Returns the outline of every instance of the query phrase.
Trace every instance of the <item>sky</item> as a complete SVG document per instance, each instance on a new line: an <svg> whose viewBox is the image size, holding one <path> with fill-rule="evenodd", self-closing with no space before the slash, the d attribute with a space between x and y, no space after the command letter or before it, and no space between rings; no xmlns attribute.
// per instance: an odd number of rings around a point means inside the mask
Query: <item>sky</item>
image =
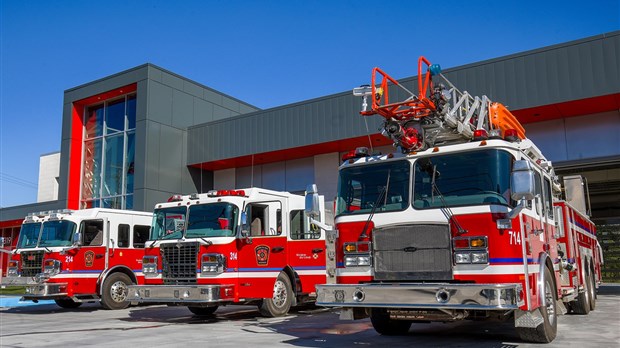
<svg viewBox="0 0 620 348"><path fill-rule="evenodd" d="M151 63L261 108L269 108L350 90L354 87L369 83L371 68L378 66L395 78L415 76L417 57L423 55L444 69L620 30L620 4L618 0L566 1L461 1L310 1L255 1L138 1L132 0L82 1L0 0L0 208L36 202L40 155L60 151L63 95L65 90L147 63Z"/></svg>

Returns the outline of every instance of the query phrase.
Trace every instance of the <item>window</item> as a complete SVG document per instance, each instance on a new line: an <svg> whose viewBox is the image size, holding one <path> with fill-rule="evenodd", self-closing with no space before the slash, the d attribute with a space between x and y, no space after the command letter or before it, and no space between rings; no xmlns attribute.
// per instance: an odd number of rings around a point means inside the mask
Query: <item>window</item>
<svg viewBox="0 0 620 348"><path fill-rule="evenodd" d="M378 213L390 211L400 211L406 209L409 205L410 167L409 161L400 161L383 163L367 166L355 166L341 170L336 205L336 214L340 215Z"/></svg>
<svg viewBox="0 0 620 348"><path fill-rule="evenodd" d="M491 150L481 150L428 157L417 159L414 166L414 187L413 191L414 199L413 205L415 209L423 209L477 205L498 205L515 206L511 199L510 184L510 175L514 159L508 152L494 149Z"/></svg>
<svg viewBox="0 0 620 348"><path fill-rule="evenodd" d="M104 232L103 220L87 220L82 222L81 226L81 230L83 234L82 238L85 246L99 246L103 244L103 230Z"/></svg>
<svg viewBox="0 0 620 348"><path fill-rule="evenodd" d="M133 94L88 107L85 113L84 128L84 161L83 166L81 208L87 208L100 207L122 209L133 209L135 142L136 108L136 96Z"/></svg>
<svg viewBox="0 0 620 348"><path fill-rule="evenodd" d="M129 225L125 224L119 224L118 229L118 247L124 248L129 247L129 229L130 229Z"/></svg>
<svg viewBox="0 0 620 348"><path fill-rule="evenodd" d="M312 231L307 230L308 222L303 210L296 210L291 212L290 217L291 224L291 229L290 233L291 239L295 240L320 239L320 228Z"/></svg>
<svg viewBox="0 0 620 348"><path fill-rule="evenodd" d="M135 225L134 227L133 240L133 247L136 248L144 248L145 244L149 237L150 230L150 226L140 225Z"/></svg>
<svg viewBox="0 0 620 348"><path fill-rule="evenodd" d="M550 180L547 178L544 179L545 199L545 204L546 208L545 208L548 219L549 218L553 220L554 218L553 200Z"/></svg>

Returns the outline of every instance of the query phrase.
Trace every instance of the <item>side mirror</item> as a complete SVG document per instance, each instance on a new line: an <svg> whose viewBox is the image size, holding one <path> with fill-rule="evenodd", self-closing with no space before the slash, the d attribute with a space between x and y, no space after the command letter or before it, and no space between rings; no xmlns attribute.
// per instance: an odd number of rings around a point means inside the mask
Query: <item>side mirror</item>
<svg viewBox="0 0 620 348"><path fill-rule="evenodd" d="M244 210L241 214L241 236L244 237L248 237L250 234L250 226L248 223L247 213Z"/></svg>
<svg viewBox="0 0 620 348"><path fill-rule="evenodd" d="M308 185L305 194L305 214L312 218L320 216L319 199L318 191L316 184Z"/></svg>
<svg viewBox="0 0 620 348"><path fill-rule="evenodd" d="M78 247L82 245L82 233L80 232L76 232L73 236L72 242L73 246L74 246Z"/></svg>
<svg viewBox="0 0 620 348"><path fill-rule="evenodd" d="M516 201L519 201L523 199L528 200L534 199L535 195L535 181L534 172L529 161L525 160L519 160L514 162L513 170L511 174L511 198Z"/></svg>

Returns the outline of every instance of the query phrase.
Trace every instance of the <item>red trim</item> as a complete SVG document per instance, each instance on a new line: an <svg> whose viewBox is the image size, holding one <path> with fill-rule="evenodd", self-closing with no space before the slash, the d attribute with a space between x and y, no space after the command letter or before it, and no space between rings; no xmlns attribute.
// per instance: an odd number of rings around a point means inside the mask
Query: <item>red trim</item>
<svg viewBox="0 0 620 348"><path fill-rule="evenodd" d="M532 123L572 117L599 113L607 111L616 110L620 109L620 93L602 96L577 100L554 104L546 105L511 111L522 124Z"/></svg>
<svg viewBox="0 0 620 348"><path fill-rule="evenodd" d="M306 157L333 152L344 152L362 146L368 146L368 136L357 137L287 149L255 154L252 163L252 155L243 156L191 165L193 167L209 170L218 170L241 167L270 163ZM524 124L591 114L620 109L620 94L601 96L555 104L511 111L520 122ZM378 133L371 135L373 147L391 145L390 141Z"/></svg>
<svg viewBox="0 0 620 348"><path fill-rule="evenodd" d="M137 91L137 83L129 85L125 86L83 99L73 102L71 121L71 134L70 143L69 166L67 201L67 208L72 209L79 209L81 177L82 161L83 131L84 107L123 95Z"/></svg>
<svg viewBox="0 0 620 348"><path fill-rule="evenodd" d="M0 221L0 228L18 227L22 225L23 219L18 219L14 220Z"/></svg>

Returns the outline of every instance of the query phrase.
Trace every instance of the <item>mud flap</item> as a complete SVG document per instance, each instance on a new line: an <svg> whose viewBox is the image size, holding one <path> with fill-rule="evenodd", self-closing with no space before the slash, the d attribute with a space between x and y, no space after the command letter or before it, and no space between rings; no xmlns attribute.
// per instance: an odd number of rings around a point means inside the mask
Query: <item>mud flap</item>
<svg viewBox="0 0 620 348"><path fill-rule="evenodd" d="M538 310L531 311L515 310L515 327L537 328L540 325L544 323L544 319L542 315Z"/></svg>
<svg viewBox="0 0 620 348"><path fill-rule="evenodd" d="M558 311L557 315L565 315L568 311L563 301L561 300L556 300L556 307Z"/></svg>

